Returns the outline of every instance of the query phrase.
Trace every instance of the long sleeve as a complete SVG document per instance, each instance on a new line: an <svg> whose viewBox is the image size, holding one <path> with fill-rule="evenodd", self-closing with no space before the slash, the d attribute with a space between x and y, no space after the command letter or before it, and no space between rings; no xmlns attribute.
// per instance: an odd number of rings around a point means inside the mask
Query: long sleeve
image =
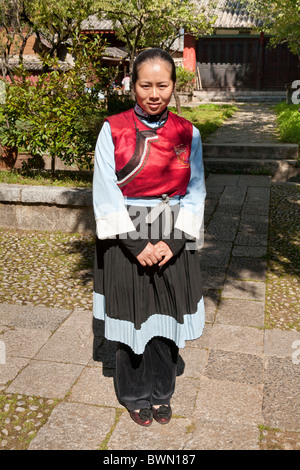
<svg viewBox="0 0 300 470"><path fill-rule="evenodd" d="M99 239L115 238L122 234L121 242L135 257L144 249L149 240L139 239L136 235L136 230L125 205L123 194L117 185L117 179L115 171L114 146L109 123L105 122L100 133L96 144L93 181L93 204L96 223L96 234ZM129 236L131 232L135 236ZM128 233L128 237L123 235Z"/></svg>
<svg viewBox="0 0 300 470"><path fill-rule="evenodd" d="M175 225L175 229L181 230L183 232L189 237L196 239L198 248L203 245L204 233L204 206L206 194L204 169L203 158L202 145L200 133L197 128L193 127L193 136L190 160L191 170L191 176L186 193L180 200L180 210Z"/></svg>
<svg viewBox="0 0 300 470"><path fill-rule="evenodd" d="M111 134L109 123L105 122L99 135L96 146L95 153L93 184L93 204L96 223L96 231L98 239L104 239L113 237L119 234L129 232L135 229L124 203L124 198L121 191L117 185L117 178L115 173L114 146Z"/></svg>

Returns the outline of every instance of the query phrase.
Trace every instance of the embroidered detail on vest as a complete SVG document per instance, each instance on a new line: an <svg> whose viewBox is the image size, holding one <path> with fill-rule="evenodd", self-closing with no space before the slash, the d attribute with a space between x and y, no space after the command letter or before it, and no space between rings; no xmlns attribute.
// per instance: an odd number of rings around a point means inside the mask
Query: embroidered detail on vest
<svg viewBox="0 0 300 470"><path fill-rule="evenodd" d="M189 162L190 153L190 149L186 146L182 144L177 146L176 147L175 145L174 150L179 161L183 166L190 166L190 160Z"/></svg>
<svg viewBox="0 0 300 470"><path fill-rule="evenodd" d="M150 151L152 141L159 141L156 131L148 129L150 130L139 131L138 129L136 132L136 145L135 150L133 155L127 164L121 169L116 173L118 181L117 186L122 187L131 181L134 177L138 175L145 165L148 159Z"/></svg>

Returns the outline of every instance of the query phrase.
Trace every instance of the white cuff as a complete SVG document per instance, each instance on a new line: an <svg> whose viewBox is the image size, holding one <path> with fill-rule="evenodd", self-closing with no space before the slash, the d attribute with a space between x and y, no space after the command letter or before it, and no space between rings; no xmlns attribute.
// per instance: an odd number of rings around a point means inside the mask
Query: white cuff
<svg viewBox="0 0 300 470"><path fill-rule="evenodd" d="M204 207L196 214L190 211L183 208L180 208L176 222L174 228L178 229L193 237L198 240L202 238L203 233L204 219L203 221Z"/></svg>
<svg viewBox="0 0 300 470"><path fill-rule="evenodd" d="M96 218L96 234L99 239L105 239L113 237L120 234L130 232L135 230L135 227L127 211L122 211L124 212L119 212L113 213L103 217Z"/></svg>

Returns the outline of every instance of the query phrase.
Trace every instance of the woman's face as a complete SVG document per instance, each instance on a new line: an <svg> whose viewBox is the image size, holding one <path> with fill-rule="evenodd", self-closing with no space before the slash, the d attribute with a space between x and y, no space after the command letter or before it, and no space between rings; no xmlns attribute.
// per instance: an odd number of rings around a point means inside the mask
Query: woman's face
<svg viewBox="0 0 300 470"><path fill-rule="evenodd" d="M136 96L136 100L139 106L150 115L158 114L164 110L169 103L174 89L174 83L171 78L171 67L168 62L160 59L156 59L154 60L149 60L141 64L138 69L138 78L133 88Z"/></svg>

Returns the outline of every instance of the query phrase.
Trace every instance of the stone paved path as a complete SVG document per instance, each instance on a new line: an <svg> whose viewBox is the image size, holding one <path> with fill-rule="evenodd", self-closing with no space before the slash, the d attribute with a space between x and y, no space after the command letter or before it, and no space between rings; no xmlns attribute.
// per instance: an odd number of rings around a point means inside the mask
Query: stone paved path
<svg viewBox="0 0 300 470"><path fill-rule="evenodd" d="M264 104L256 104L238 104L238 110L232 117L225 121L221 128L220 128L212 135L207 139L207 143L278 143L275 132L276 128L276 117L272 105Z"/></svg>
<svg viewBox="0 0 300 470"><path fill-rule="evenodd" d="M114 386L114 344L103 339L102 325L92 324L91 311L77 308L70 310L15 306L11 304L0 304L0 318L1 344L5 346L6 360L0 364L0 387L3 393L13 393L59 399L48 420L39 430L29 446L30 450L53 449L105 449L109 451L142 450L183 450L190 454L200 449L259 450L260 427L277 428L277 432L292 431L297 438L293 448L300 447L299 392L299 356L300 332L264 329L265 279L265 257L267 248L270 178L266 176L212 175L207 179L207 197L205 213L206 239L201 255L204 277L206 316L206 326L202 337L181 350L176 389L172 403L174 415L170 425L162 426L155 422L148 428L142 428L135 424L117 401ZM94 334L96 339L97 357L92 357Z"/></svg>

